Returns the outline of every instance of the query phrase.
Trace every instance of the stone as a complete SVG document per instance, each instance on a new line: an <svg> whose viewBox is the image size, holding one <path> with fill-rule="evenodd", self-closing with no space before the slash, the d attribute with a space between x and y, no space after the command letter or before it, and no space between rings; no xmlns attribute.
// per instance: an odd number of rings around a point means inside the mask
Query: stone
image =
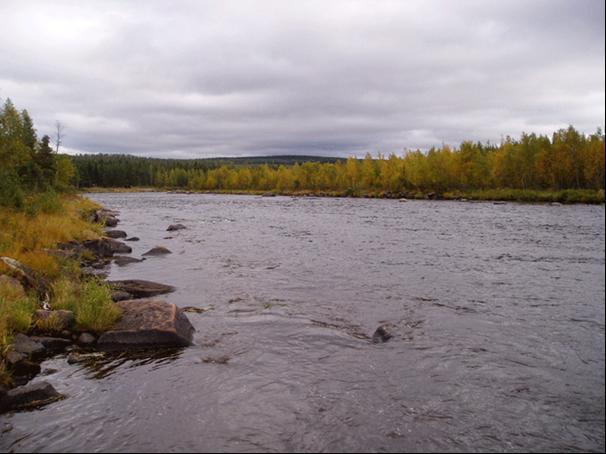
<svg viewBox="0 0 606 454"><path fill-rule="evenodd" d="M49 286L48 282L41 276L36 273L30 268L15 259L5 256L0 257L0 261L10 268L14 276L21 284L26 289L33 289L42 300L47 296Z"/></svg>
<svg viewBox="0 0 606 454"><path fill-rule="evenodd" d="M147 298L158 295L172 292L176 289L169 285L143 280L120 280L116 281L108 281L108 283L112 288L114 290L126 292L132 295L133 298Z"/></svg>
<svg viewBox="0 0 606 454"><path fill-rule="evenodd" d="M111 292L111 295L112 301L116 302L126 300L132 299L133 297L134 296L129 293L124 291L118 290Z"/></svg>
<svg viewBox="0 0 606 454"><path fill-rule="evenodd" d="M408 202L408 199L404 198L400 198L399 201L400 202L405 203L403 202Z"/></svg>
<svg viewBox="0 0 606 454"><path fill-rule="evenodd" d="M50 352L59 352L64 350L72 344L68 339L55 337L37 336L31 336L30 339L41 344ZM60 331L59 334L64 335Z"/></svg>
<svg viewBox="0 0 606 454"><path fill-rule="evenodd" d="M115 256L113 260L116 265L120 266L124 266L133 263L135 263L141 262L145 259L138 259L133 257L125 256Z"/></svg>
<svg viewBox="0 0 606 454"><path fill-rule="evenodd" d="M46 349L42 343L36 341L25 335L20 332L13 337L13 341L10 347L10 350L20 353L24 355L29 356L39 355L45 352Z"/></svg>
<svg viewBox="0 0 606 454"><path fill-rule="evenodd" d="M96 337L91 334L86 332L81 334L78 338L77 342L82 345L91 345L95 343L96 341Z"/></svg>
<svg viewBox="0 0 606 454"><path fill-rule="evenodd" d="M134 237L127 238L125 241L138 241L140 240L139 237L134 236Z"/></svg>
<svg viewBox="0 0 606 454"><path fill-rule="evenodd" d="M112 329L102 334L97 343L98 348L117 350L151 347L179 347L191 345L194 331L193 327L186 316L174 305L158 299L143 299L141 300L129 300L116 303L122 311L122 317Z"/></svg>
<svg viewBox="0 0 606 454"><path fill-rule="evenodd" d="M40 373L41 367L39 363L32 361L28 359L23 359L17 363L13 364L11 370L12 368L13 379L16 384L24 384Z"/></svg>
<svg viewBox="0 0 606 454"><path fill-rule="evenodd" d="M105 233L106 236L113 239L124 238L128 237L127 236L126 232L121 230L107 230Z"/></svg>
<svg viewBox="0 0 606 454"><path fill-rule="evenodd" d="M43 381L38 383L18 387L8 391L0 402L0 412L37 408L64 398L64 396L57 392L54 387L47 382Z"/></svg>
<svg viewBox="0 0 606 454"><path fill-rule="evenodd" d="M185 225L181 224L172 224L165 230L170 231L175 231L184 229L188 228Z"/></svg>
<svg viewBox="0 0 606 454"><path fill-rule="evenodd" d="M9 365L13 365L18 363L26 359L27 355L23 353L15 351L16 350L9 349L5 355L5 360Z"/></svg>
<svg viewBox="0 0 606 454"><path fill-rule="evenodd" d="M390 330L391 327L388 325L380 325L375 331L372 337L372 342L375 343L382 343L386 342L393 337L393 335Z"/></svg>
<svg viewBox="0 0 606 454"><path fill-rule="evenodd" d="M168 254L172 253L170 250L164 247L160 246L157 246L142 254L144 256L154 256Z"/></svg>
<svg viewBox="0 0 606 454"><path fill-rule="evenodd" d="M111 257L115 254L120 253L132 253L132 248L124 243L111 238L99 238L101 239L88 240L83 242L83 247L93 252L96 256L105 257Z"/></svg>

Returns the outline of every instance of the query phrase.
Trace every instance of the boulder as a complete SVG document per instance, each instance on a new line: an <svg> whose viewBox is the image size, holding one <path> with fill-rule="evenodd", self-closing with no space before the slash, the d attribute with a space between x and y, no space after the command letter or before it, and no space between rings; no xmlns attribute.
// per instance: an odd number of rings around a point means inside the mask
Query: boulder
<svg viewBox="0 0 606 454"><path fill-rule="evenodd" d="M174 305L158 299L144 299L140 300L129 300L116 303L122 311L122 316L114 327L100 336L97 342L98 348L104 349L119 350L152 347L179 347L191 345L194 329L186 316Z"/></svg>
<svg viewBox="0 0 606 454"><path fill-rule="evenodd" d="M71 341L67 339L63 338L56 337L36 336L31 336L30 339L41 344L45 347L48 352L60 352L64 350L71 345ZM64 334L61 331L60 334Z"/></svg>
<svg viewBox="0 0 606 454"><path fill-rule="evenodd" d="M28 359L24 359L11 365L11 369L13 377L14 384L19 385L25 384L41 372L41 367L39 363L32 361Z"/></svg>
<svg viewBox="0 0 606 454"><path fill-rule="evenodd" d="M133 263L141 262L145 259L138 259L133 257L125 256L118 256L114 257L114 263L119 266L124 266Z"/></svg>
<svg viewBox="0 0 606 454"><path fill-rule="evenodd" d="M18 261L12 258L3 256L4 257L0 257L0 261L10 268L13 275L25 289L33 289L41 299L45 299L47 292L48 294L49 284L42 276L40 276L30 268Z"/></svg>
<svg viewBox="0 0 606 454"><path fill-rule="evenodd" d="M123 238L127 238L127 234L125 231L119 230L107 230L105 233L106 236L113 239Z"/></svg>
<svg viewBox="0 0 606 454"><path fill-rule="evenodd" d="M101 239L89 240L83 242L83 246L97 256L106 257L111 257L117 253L131 253L132 249L127 245L121 242L114 239L108 238L99 238Z"/></svg>
<svg viewBox="0 0 606 454"><path fill-rule="evenodd" d="M142 254L144 256L154 256L168 254L172 253L170 250L164 247L160 246L157 246Z"/></svg>
<svg viewBox="0 0 606 454"><path fill-rule="evenodd" d="M9 349L9 350L28 356L34 356L39 355L44 353L46 349L42 343L38 342L23 334L19 333L14 336L13 341Z"/></svg>
<svg viewBox="0 0 606 454"><path fill-rule="evenodd" d="M167 231L174 231L179 230L186 229L186 226L182 224L171 224L167 229Z"/></svg>
<svg viewBox="0 0 606 454"><path fill-rule="evenodd" d="M8 391L4 397L0 401L0 412L29 409L39 407L54 402L63 398L64 396L57 392L54 387L47 382L41 382L25 386L21 386Z"/></svg>
<svg viewBox="0 0 606 454"><path fill-rule="evenodd" d="M65 330L69 330L74 323L75 319L73 312L66 310L55 310L53 311L40 309L42 310L36 310L33 315L33 323L36 330L40 332L49 334L53 333L60 334Z"/></svg>
<svg viewBox="0 0 606 454"><path fill-rule="evenodd" d="M391 325L380 325L375 331L372 337L372 343L382 343L386 342L394 336L391 332Z"/></svg>
<svg viewBox="0 0 606 454"><path fill-rule="evenodd" d="M126 239L125 241L138 241L140 240L139 237L138 237L134 236L136 237L131 237Z"/></svg>
<svg viewBox="0 0 606 454"><path fill-rule="evenodd" d="M162 294L173 292L175 288L169 285L143 280L119 280L117 281L108 281L108 284L115 290L126 292L132 295L133 298L147 298Z"/></svg>

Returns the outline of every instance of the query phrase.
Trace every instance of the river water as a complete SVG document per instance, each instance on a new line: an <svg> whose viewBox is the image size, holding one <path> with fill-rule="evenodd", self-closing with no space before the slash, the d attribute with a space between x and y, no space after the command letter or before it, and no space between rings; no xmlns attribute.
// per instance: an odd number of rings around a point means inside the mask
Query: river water
<svg viewBox="0 0 606 454"><path fill-rule="evenodd" d="M109 270L111 279L142 278L175 285L178 291L165 297L171 303L209 309L201 314L187 314L196 330L194 347L144 356L109 356L87 365L68 365L63 355L42 364L51 375L36 378L49 381L68 398L38 411L2 416L0 426L13 429L0 435L0 451L40 451L324 451L604 451L605 386L604 375L605 206L567 206L384 200L136 193L90 195L107 207L121 211L119 228L142 239L132 244L136 258L155 245L167 246L174 253ZM394 336L389 342L374 345L369 339L377 326L390 322ZM166 233L167 225L178 222L187 225L187 230Z"/></svg>

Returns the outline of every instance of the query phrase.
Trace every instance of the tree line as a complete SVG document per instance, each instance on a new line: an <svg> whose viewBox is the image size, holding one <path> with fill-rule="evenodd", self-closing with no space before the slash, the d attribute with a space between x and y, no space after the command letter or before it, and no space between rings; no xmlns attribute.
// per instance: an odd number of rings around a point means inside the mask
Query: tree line
<svg viewBox="0 0 606 454"><path fill-rule="evenodd" d="M59 155L51 146L51 138L46 134L39 140L31 117L26 110L18 111L10 99L6 99L0 114L0 206L19 208L23 207L28 198L35 195L65 191L71 187L75 174L75 170L70 158L64 155Z"/></svg>
<svg viewBox="0 0 606 454"><path fill-rule="evenodd" d="M551 136L523 133L519 139L507 137L498 145L466 141L457 148L452 148L447 145L432 148L427 152L412 150L399 154L367 156L363 159L318 159L314 161L293 157L286 161L259 158L255 161L220 159L196 160L163 160L120 155L88 155L73 157L80 187L118 187L141 186L198 190L276 191L281 192L312 191L330 191L348 195L359 195L382 192L395 193L410 191L433 191L437 192L497 189L546 190L581 189L604 190L604 136L601 130L587 136L571 126L554 132Z"/></svg>

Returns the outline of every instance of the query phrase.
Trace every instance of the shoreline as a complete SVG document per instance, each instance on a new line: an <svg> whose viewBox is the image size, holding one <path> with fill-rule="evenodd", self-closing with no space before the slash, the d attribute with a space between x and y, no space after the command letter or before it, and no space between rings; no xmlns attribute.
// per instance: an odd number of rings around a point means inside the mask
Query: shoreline
<svg viewBox="0 0 606 454"><path fill-rule="evenodd" d="M265 190L200 190L177 188L133 187L129 188L113 187L79 188L82 193L145 193L150 192L184 194L246 195L255 196L323 197L332 198L355 198L401 200L425 200L471 202L510 202L534 204L544 204L557 203L570 205L575 204L583 204L598 205L606 203L604 190L571 189L559 190L541 190L497 189L437 192L433 191L411 191L391 192L383 191L352 193L340 191L309 190L291 191Z"/></svg>
<svg viewBox="0 0 606 454"><path fill-rule="evenodd" d="M0 301L4 312L0 318L0 414L38 408L66 398L45 381L30 383L42 373L42 362L64 353L68 364L85 363L98 356L113 352L149 352L153 349L170 349L191 346L194 329L185 314L187 308L181 308L154 297L175 291L173 286L142 280L108 281L108 268L112 262L122 258L140 261L129 256L132 250L127 244L114 238L126 238L126 233L115 228L119 221L117 213L85 199L87 207L76 210L81 223L68 238L47 243L35 251L38 260L57 262L58 268L53 275L45 275L40 269L36 270L16 259L18 253L0 250ZM71 201L63 199L63 209L67 210ZM46 224L41 230L53 228Z"/></svg>

